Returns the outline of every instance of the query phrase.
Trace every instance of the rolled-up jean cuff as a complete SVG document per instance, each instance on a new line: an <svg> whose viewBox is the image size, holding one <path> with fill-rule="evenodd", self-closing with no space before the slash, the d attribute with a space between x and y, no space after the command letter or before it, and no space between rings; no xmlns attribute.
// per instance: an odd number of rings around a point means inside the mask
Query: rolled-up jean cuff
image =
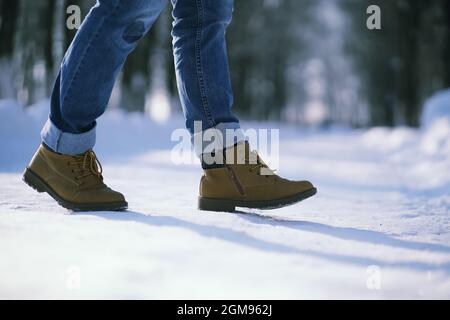
<svg viewBox="0 0 450 320"><path fill-rule="evenodd" d="M231 122L229 123L220 123L214 127L207 129L203 131L197 132L192 136L192 142L196 155L200 157L202 154L215 152L224 150L233 146L240 142L248 140L246 137L238 122Z"/></svg>
<svg viewBox="0 0 450 320"><path fill-rule="evenodd" d="M96 126L87 132L79 134L76 134L64 132L54 125L52 121L49 119L44 126L41 132L41 137L43 142L49 147L56 152L63 154L70 155L76 155L84 153L94 147L96 139Z"/></svg>

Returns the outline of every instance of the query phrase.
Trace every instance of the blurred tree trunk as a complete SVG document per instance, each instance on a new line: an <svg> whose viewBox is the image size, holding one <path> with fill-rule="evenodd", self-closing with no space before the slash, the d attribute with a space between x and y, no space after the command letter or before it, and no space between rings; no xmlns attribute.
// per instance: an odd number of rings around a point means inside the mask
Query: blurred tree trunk
<svg viewBox="0 0 450 320"><path fill-rule="evenodd" d="M445 30L446 36L444 40L444 47L442 57L445 65L444 70L444 83L445 87L449 88L450 86L450 1L448 0L443 0L443 8L445 19Z"/></svg>
<svg viewBox="0 0 450 320"><path fill-rule="evenodd" d="M44 3L37 1L19 0L19 7L20 14L18 17L17 29L15 33L14 46L14 58L15 80L18 91L18 99L22 104L27 105L35 102L44 95L41 90L45 81L45 67L43 59L43 36L45 27L40 24L39 14Z"/></svg>
<svg viewBox="0 0 450 320"><path fill-rule="evenodd" d="M0 74L0 98L12 98L16 97L16 90L11 80L13 76L12 60L14 45L14 36L17 24L17 18L19 11L19 5L18 1L4 0L0 0Z"/></svg>
<svg viewBox="0 0 450 320"><path fill-rule="evenodd" d="M64 14L65 18L64 27L64 51L68 51L67 50L72 42L76 34L77 30L73 30L69 29L66 25L67 13L66 11L69 6L74 4L72 0L63 0L64 2L63 9L64 7Z"/></svg>
<svg viewBox="0 0 450 320"><path fill-rule="evenodd" d="M406 125L415 127L419 125L420 109L418 98L418 74L419 70L418 66L419 62L418 58L419 48L419 37L421 25L421 17L425 8L422 1L409 1L405 8L397 10L398 20L400 23L397 34L397 52L399 53L400 67L397 73L397 91L399 110L400 114L398 116L400 121L394 121L400 123L404 122Z"/></svg>
<svg viewBox="0 0 450 320"><path fill-rule="evenodd" d="M133 53L131 53L126 62L122 73L121 82L121 98L120 107L128 111L143 111L145 103L145 96L148 89L149 89L150 83L149 56L152 45L152 41L142 41Z"/></svg>
<svg viewBox="0 0 450 320"><path fill-rule="evenodd" d="M0 58L6 57L10 58L13 52L14 42L14 36L15 32L19 6L19 1L4 0L0 0L0 40Z"/></svg>
<svg viewBox="0 0 450 320"><path fill-rule="evenodd" d="M56 27L55 24L55 20L56 0L47 0L47 5L43 6L41 10L40 19L40 24L47 26L45 27L43 34L43 46L44 56L46 75L46 82L47 86L46 91L49 92L51 91L54 74L55 64L59 64L55 60L53 47L55 42L54 36Z"/></svg>

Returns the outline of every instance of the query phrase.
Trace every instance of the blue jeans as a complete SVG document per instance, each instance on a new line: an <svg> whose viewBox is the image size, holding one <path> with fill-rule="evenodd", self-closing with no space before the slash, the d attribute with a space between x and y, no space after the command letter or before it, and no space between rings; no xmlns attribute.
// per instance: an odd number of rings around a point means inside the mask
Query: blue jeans
<svg viewBox="0 0 450 320"><path fill-rule="evenodd" d="M135 48L138 42L149 30L166 5L168 0L98 0L85 19L65 56L52 93L50 117L41 133L43 142L56 152L71 155L81 154L94 147L95 139L96 119L104 113L111 95L115 81L127 57ZM186 127L193 136L199 133L194 131L194 122L201 121L200 133L207 129L217 129L222 132L228 129L239 130L239 121L231 112L233 97L230 79L225 36L226 30L232 19L233 0L172 0L174 21L172 33L176 75L181 102L186 119ZM202 150L196 150L199 155Z"/></svg>

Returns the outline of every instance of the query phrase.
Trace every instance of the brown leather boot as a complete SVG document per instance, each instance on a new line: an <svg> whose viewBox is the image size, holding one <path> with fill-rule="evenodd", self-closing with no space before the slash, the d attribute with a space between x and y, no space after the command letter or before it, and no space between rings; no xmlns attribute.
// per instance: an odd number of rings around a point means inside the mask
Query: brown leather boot
<svg viewBox="0 0 450 320"><path fill-rule="evenodd" d="M224 152L225 165L203 170L204 174L201 180L200 186L199 209L209 211L217 211L234 212L236 207L241 207L263 209L273 209L288 206L313 196L317 191L315 187L308 181L290 181L282 178L274 174L260 158L257 154L253 152L253 157L256 161L250 161L252 154L250 150L249 144L245 141L245 147L240 149L245 151L244 161L238 162L238 145ZM227 164L226 156L230 150L232 155L235 155L233 164Z"/></svg>
<svg viewBox="0 0 450 320"><path fill-rule="evenodd" d="M29 165L24 172L23 179L27 184L39 192L46 192L58 202L62 206L68 209L76 211L110 211L125 210L128 205L123 195L109 188L103 183L102 168L96 157L95 153L91 150L79 156L69 156L56 153L41 145L35 154Z"/></svg>

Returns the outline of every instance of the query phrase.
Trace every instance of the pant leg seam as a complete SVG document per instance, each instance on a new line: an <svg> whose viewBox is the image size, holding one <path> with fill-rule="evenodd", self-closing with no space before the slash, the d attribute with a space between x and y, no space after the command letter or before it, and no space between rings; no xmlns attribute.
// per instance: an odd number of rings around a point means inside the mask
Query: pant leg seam
<svg viewBox="0 0 450 320"><path fill-rule="evenodd" d="M61 107L65 103L70 95L73 84L79 73L86 58L86 57L90 51L91 48L93 43L98 37L101 31L105 24L106 20L112 16L116 15L115 14L118 10L122 2L120 0L115 6L109 15L103 19L102 23L97 29L94 35L87 46L79 63L77 66L73 76L69 83L69 84L66 95L64 97L62 102L61 103Z"/></svg>
<svg viewBox="0 0 450 320"><path fill-rule="evenodd" d="M213 118L209 109L209 103L204 78L204 74L202 66L201 49L202 39L203 35L204 13L203 0L196 0L197 8L197 25L195 47L196 64L197 72L197 77L199 85L201 100L202 107L210 126L215 126L215 122Z"/></svg>

